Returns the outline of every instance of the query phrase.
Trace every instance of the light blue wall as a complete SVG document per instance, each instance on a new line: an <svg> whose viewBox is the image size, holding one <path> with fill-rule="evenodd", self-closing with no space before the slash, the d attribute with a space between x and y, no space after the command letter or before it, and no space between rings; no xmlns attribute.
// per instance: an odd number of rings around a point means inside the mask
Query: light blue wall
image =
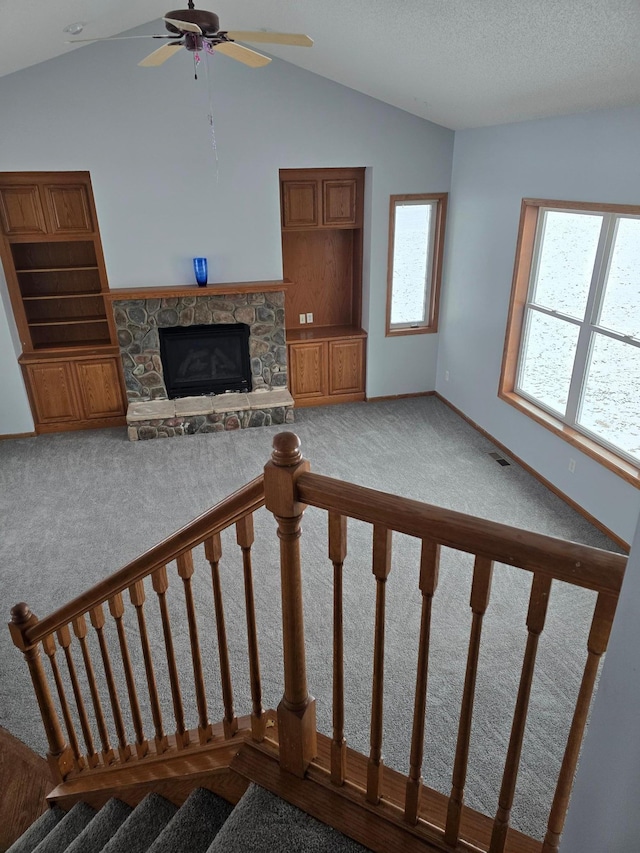
<svg viewBox="0 0 640 853"><path fill-rule="evenodd" d="M34 426L22 376L16 360L20 352L19 339L14 321L1 263L0 266L0 435L16 435L33 432Z"/></svg>
<svg viewBox="0 0 640 853"><path fill-rule="evenodd" d="M370 334L368 353L368 394L378 396L434 389L437 346L436 336L413 336L399 341L384 338L388 216L388 198L391 193L448 191L453 151L454 133L276 59L265 69L253 70L218 54L211 62L211 90L218 161L216 165L208 119L209 93L204 64L195 83L191 57L185 50L158 69L139 69L136 63L157 44L136 40L94 44L59 58L0 79L0 170L90 170L111 288L192 282L191 257L208 255L211 265L210 281L266 280L282 278L278 173L279 168L367 166L367 200L364 323ZM0 337L0 357L14 385L19 377L14 359ZM22 428L22 418L9 410L4 430L13 433Z"/></svg>
<svg viewBox="0 0 640 853"><path fill-rule="evenodd" d="M437 390L529 465L626 541L631 541L640 510L640 491L497 398L522 197L638 204L640 200L640 109L635 108L534 121L456 133L447 240L444 290L439 338ZM569 457L577 460L575 474L568 473Z"/></svg>
<svg viewBox="0 0 640 853"><path fill-rule="evenodd" d="M608 648L578 768L560 853L626 853L640 848L640 739L638 735L638 717L640 706L640 686L638 652L640 641L640 625L637 602L640 598L640 522L635 534Z"/></svg>

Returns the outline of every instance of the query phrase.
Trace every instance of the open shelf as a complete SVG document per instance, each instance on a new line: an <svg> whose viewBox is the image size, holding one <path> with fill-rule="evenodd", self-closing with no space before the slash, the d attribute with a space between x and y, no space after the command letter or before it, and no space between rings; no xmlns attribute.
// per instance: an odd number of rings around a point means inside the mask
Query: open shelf
<svg viewBox="0 0 640 853"><path fill-rule="evenodd" d="M94 291L92 292L64 293L42 295L42 294L30 296L23 296L23 302L52 300L59 299L78 299L95 298L99 294Z"/></svg>
<svg viewBox="0 0 640 853"><path fill-rule="evenodd" d="M57 325L86 324L92 324L98 322L106 322L106 315L101 315L82 317L61 317L54 319L29 321L29 327L43 327Z"/></svg>
<svg viewBox="0 0 640 853"><path fill-rule="evenodd" d="M20 272L33 271L62 270L84 268L97 268L97 260L93 240L69 240L64 242L53 242L43 241L23 243L14 243L11 247L15 269Z"/></svg>

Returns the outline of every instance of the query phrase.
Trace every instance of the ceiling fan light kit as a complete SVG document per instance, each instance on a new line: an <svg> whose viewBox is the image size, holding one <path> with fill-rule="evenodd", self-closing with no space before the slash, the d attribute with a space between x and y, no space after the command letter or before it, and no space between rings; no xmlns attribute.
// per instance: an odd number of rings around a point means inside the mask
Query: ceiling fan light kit
<svg viewBox="0 0 640 853"><path fill-rule="evenodd" d="M267 44L277 44L289 46L311 47L314 41L306 34L286 33L271 33L263 31L231 31L221 30L218 15L209 11L196 9L192 0L188 0L188 8L167 12L163 19L169 35L140 36L143 38L170 39L170 41L138 63L140 67L156 67L162 64L183 47L196 56L204 49L208 53L219 52L250 67L261 67L271 62L271 58L238 43L246 41ZM110 39L95 39L95 41L125 38L140 38L123 36Z"/></svg>

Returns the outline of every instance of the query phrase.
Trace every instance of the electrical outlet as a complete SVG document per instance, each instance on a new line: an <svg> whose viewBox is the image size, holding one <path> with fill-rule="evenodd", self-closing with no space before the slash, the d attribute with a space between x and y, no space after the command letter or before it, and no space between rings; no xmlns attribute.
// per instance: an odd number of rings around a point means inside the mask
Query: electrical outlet
<svg viewBox="0 0 640 853"><path fill-rule="evenodd" d="M447 369L445 372L445 381L449 381L449 372Z"/></svg>
<svg viewBox="0 0 640 853"><path fill-rule="evenodd" d="M569 460L568 469L570 473L574 473L576 468L576 463L575 459L571 458Z"/></svg>
<svg viewBox="0 0 640 853"><path fill-rule="evenodd" d="M313 313L310 312L306 314L306 322L309 323L313 323Z"/></svg>
<svg viewBox="0 0 640 853"><path fill-rule="evenodd" d="M305 324L306 322L306 315L303 313L302 312L299 316L299 320L300 324Z"/></svg>

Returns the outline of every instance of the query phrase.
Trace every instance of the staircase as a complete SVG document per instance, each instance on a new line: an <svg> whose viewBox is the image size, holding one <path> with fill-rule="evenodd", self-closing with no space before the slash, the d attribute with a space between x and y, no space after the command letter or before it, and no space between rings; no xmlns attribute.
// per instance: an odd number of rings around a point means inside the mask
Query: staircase
<svg viewBox="0 0 640 853"><path fill-rule="evenodd" d="M372 850L411 853L557 853L600 660L606 648L626 564L623 556L492 522L312 473L294 433L276 435L272 457L259 477L100 583L39 621L24 602L14 606L9 630L27 665L49 745L48 762L56 788L48 797L56 805L11 848L12 853L206 851ZM550 598L571 593L572 588L591 591L595 603L586 645L582 679L573 709L543 842L511 827L538 648ZM485 674L480 666L484 616L490 601L494 563L528 575L529 602L522 630L525 644L506 753L488 756L502 767L499 801L492 815L472 809L465 800L475 701ZM422 780L430 659L438 648L431 643L431 616L440 573L442 547L472 555L469 640L449 796ZM395 724L410 740L404 774L384 764L386 590L394 585L392 533L411 537L421 549L414 596L421 601L414 695L403 697L406 711ZM347 555L347 518L369 526L372 579L375 588L370 709L363 709L370 745L368 755L349 747L345 732L349 680L345 678L344 565ZM316 700L308 691L302 594L301 519L307 505L326 512L327 557L333 571L332 668L332 735L321 734L316 723ZM254 513L264 507L276 517L280 556L283 692L277 709L264 708L255 602L261 591L253 578ZM210 720L211 685L201 646L202 612L214 611L219 670L216 688L223 719ZM233 528L240 553L235 570L242 579L245 594L228 609L219 568L224 555L221 534ZM226 624L246 621L246 658L242 655L243 714L237 714ZM171 700L173 715L163 714L162 693ZM113 796L138 804L134 810ZM189 694L181 686L193 678Z"/></svg>
<svg viewBox="0 0 640 853"><path fill-rule="evenodd" d="M66 813L56 805L40 817L9 849L6 853L216 853L220 851L227 853L277 853L281 850L330 851L334 853L365 853L365 848L256 785L251 785L235 808L214 793L204 788L196 788L180 808L156 793L149 794L133 809L121 800L113 797L98 811L83 802L78 802Z"/></svg>

